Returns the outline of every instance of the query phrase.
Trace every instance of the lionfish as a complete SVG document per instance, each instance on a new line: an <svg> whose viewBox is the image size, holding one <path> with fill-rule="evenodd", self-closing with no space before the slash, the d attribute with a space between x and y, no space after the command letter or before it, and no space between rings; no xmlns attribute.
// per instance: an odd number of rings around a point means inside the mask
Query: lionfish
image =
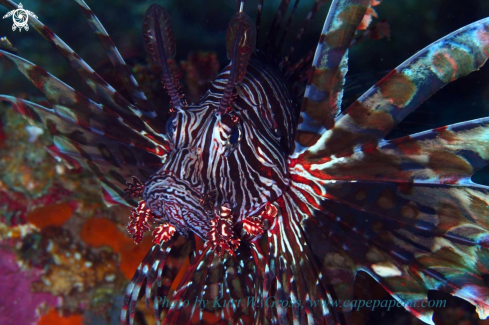
<svg viewBox="0 0 489 325"><path fill-rule="evenodd" d="M342 112L341 107L349 48L358 26L375 0L333 0L313 58L291 63L291 53L301 45L302 28L293 48L283 57L279 55L283 39L282 26L290 0L281 0L273 22L260 48L260 24L263 0L259 0L256 24L244 11L244 0L237 0L237 12L231 20L225 37L229 65L219 74L198 104L187 104L168 64L175 55L175 40L169 15L160 5L152 5L145 14L143 29L145 48L171 100L170 117L163 122L163 112L149 102L102 25L83 0L76 0L131 97L131 102L107 83L55 34L34 17L30 24L60 52L98 97L98 102L89 99L41 68L9 52L0 51L0 58L11 61L47 98L53 107L44 107L26 100L4 95L0 96L31 122L49 129L55 143L46 149L56 157L91 170L100 178L105 200L134 206L128 230L137 243L154 224L154 245L140 265L125 293L121 317L122 324L132 324L138 299L145 295L147 306L152 304L158 325L163 312L165 324L227 323L232 324L322 324L351 323L351 307L335 307L331 304L306 304L312 300L334 301L352 299L354 281L359 270L367 273L418 318L433 325L432 310L414 302L426 301L428 290L441 290L474 304L481 319L489 315L489 288L484 279L489 275L489 188L472 182L470 176L489 163L489 117L442 127L389 141L384 137L410 113L445 85L480 68L489 57L489 19L480 20L456 31L420 51L385 76ZM175 285L171 307L159 302L169 295L171 286ZM306 22L307 26L323 1L316 0ZM186 260L190 262L182 280L175 276ZM11 0L0 0L10 11L18 7ZM302 88L293 86L303 79L308 82ZM212 303L197 305L202 300Z"/></svg>

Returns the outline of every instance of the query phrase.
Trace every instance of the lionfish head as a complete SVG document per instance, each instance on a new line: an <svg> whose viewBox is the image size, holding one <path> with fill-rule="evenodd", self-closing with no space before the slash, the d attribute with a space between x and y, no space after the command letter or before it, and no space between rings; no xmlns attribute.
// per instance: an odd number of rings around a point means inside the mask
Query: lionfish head
<svg viewBox="0 0 489 325"><path fill-rule="evenodd" d="M256 29L252 21L246 14L239 12L231 20L227 34L228 57L232 62L214 81L210 89L197 105L185 105L170 76L162 79L171 98L172 113L166 125L166 131L172 150L168 154L163 167L146 182L143 198L155 217L172 224L182 235L192 231L204 239L212 238L212 219L225 218L230 227L239 229L243 220L259 216L267 203L275 201L288 185L288 174L286 161L287 153L292 141L293 121L290 96L281 84L278 73L250 58L255 49ZM147 12L144 28L147 51L155 64L161 65L163 74L170 71L166 63L175 52L169 17L162 7L154 5ZM160 45L158 40L165 40Z"/></svg>

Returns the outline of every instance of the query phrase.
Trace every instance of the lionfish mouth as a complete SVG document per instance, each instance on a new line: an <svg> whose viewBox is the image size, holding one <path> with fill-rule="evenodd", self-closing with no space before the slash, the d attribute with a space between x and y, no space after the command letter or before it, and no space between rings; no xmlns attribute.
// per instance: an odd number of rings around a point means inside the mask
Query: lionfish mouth
<svg viewBox="0 0 489 325"><path fill-rule="evenodd" d="M187 182L167 173L162 173L152 178L147 182L142 196L154 216L170 224L176 228L179 233L187 238L189 231L192 231L202 238L206 238L206 235L210 229L209 226L211 220L201 203L201 193Z"/></svg>
<svg viewBox="0 0 489 325"><path fill-rule="evenodd" d="M174 226L179 233L188 238L188 233L190 229L186 221L185 220L188 216L184 209L182 209L181 205L176 204L169 202L166 203L162 202L164 214L160 214L165 221Z"/></svg>

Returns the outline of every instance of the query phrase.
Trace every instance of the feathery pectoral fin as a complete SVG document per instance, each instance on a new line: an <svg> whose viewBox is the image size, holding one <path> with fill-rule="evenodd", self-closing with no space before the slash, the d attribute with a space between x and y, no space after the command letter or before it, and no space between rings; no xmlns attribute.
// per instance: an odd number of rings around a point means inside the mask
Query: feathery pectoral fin
<svg viewBox="0 0 489 325"><path fill-rule="evenodd" d="M306 198L311 214L320 226L306 228L308 241L320 247L330 247L327 252L317 251L316 255L331 259L324 264L331 279L337 282L334 286L338 294L348 294L352 287L346 282L351 278L347 269L329 263L337 259L354 263L350 269L354 271L363 270L369 273L391 294L416 316L431 325L432 310L421 305L427 301L428 290L440 290L462 298L475 305L481 318L487 317L489 302L489 289L482 278L488 273L489 223L486 217L489 213L489 188L479 185L436 184L408 182L348 181L325 181L320 185L326 194L319 196L313 192L320 189L292 186L295 196ZM338 252L346 252L347 258Z"/></svg>
<svg viewBox="0 0 489 325"><path fill-rule="evenodd" d="M489 289L483 278L488 274L489 238L489 188L472 182L470 178L477 171L489 164L488 140L489 117L440 128L358 149L342 157L324 158L313 163L297 160L291 166L292 192L295 197L294 201L303 202L299 206L305 220L310 214L320 223L324 235L316 234L318 228L309 227L307 233L308 239L322 246L331 245L330 250L323 253L327 256L354 262L353 271L363 270L370 274L410 311L425 322L431 323L432 310L420 305L428 299L427 294L429 290L440 290L462 298L475 305L481 318L488 317ZM348 292L351 288L340 278L349 271L329 266L325 273L340 282L334 287L341 292ZM337 252L347 253L346 258Z"/></svg>
<svg viewBox="0 0 489 325"><path fill-rule="evenodd" d="M313 164L307 161L297 160L292 160L291 171L292 177L304 177L312 181L316 180L330 181L334 180L363 181L422 182L445 184L463 184L468 182L473 174L485 166L489 164L489 118L481 118L434 129L398 139L383 141L375 146L365 146L356 150L352 153L347 151L344 157L324 158Z"/></svg>

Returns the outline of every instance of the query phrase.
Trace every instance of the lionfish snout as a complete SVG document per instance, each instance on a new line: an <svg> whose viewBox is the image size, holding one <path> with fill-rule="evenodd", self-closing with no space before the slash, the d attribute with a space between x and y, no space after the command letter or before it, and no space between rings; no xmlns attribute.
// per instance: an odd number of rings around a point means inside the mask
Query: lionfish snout
<svg viewBox="0 0 489 325"><path fill-rule="evenodd" d="M180 234L187 236L189 231L193 232L205 239L209 231L211 218L201 203L201 194L185 180L180 179L171 174L162 172L155 175L149 179L142 194L143 199L155 217L175 227Z"/></svg>

